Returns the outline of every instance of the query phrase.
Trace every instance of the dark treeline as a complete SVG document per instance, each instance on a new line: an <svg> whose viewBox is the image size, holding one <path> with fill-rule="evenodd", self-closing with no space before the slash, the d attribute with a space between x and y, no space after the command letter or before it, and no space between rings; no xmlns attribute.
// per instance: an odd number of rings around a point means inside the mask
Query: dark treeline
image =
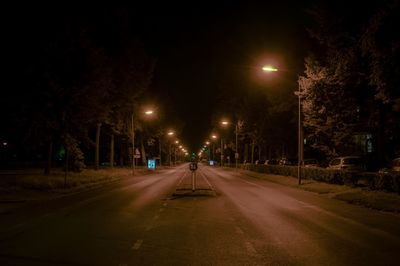
<svg viewBox="0 0 400 266"><path fill-rule="evenodd" d="M80 171L87 162L94 163L96 169L106 156L110 162L117 161L122 164L129 162L129 149L132 114L136 117L140 111L141 98L150 84L156 60L148 54L137 38L126 13L121 9L82 10L78 9L60 9L50 11L37 9L21 10L15 18L13 29L8 40L10 62L8 67L11 72L11 80L2 104L4 118L1 135L2 141L7 141L7 148L2 149L2 162L33 162L45 165L45 172L49 173L53 162L68 163L68 169ZM105 141L111 151L100 157L100 140L105 147ZM140 119L135 119L137 131L141 131ZM138 143L144 141L140 134L136 137ZM114 148L118 152L114 156Z"/></svg>

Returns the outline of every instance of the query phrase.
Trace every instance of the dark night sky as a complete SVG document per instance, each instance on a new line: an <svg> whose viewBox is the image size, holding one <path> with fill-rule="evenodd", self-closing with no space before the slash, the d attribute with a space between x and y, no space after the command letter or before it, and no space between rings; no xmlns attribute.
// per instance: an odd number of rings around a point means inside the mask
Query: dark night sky
<svg viewBox="0 0 400 266"><path fill-rule="evenodd" d="M311 1L301 1L293 3L286 1L235 1L188 1L181 4L169 2L161 5L157 2L142 4L119 5L109 4L102 6L81 6L68 4L36 5L22 7L14 6L9 8L3 24L9 33L11 49L26 51L17 53L21 56L29 56L30 50L25 50L27 40L34 42L36 38L44 38L32 31L36 27L45 27L49 31L57 31L52 22L62 14L73 17L74 13L87 14L88 20L93 16L105 16L114 10L123 10L131 25L131 32L127 33L137 36L144 44L147 51L158 59L151 88L155 100L161 101L162 108L176 110L170 113L176 115L185 123L180 138L193 149L197 149L211 131L211 115L219 109L216 96L224 92L220 90L220 84L229 82L236 70L260 63L263 54L279 54L290 68L301 71L303 57L306 50L305 9L311 6ZM18 46L12 40L17 40ZM47 32L42 29L38 32ZM101 28L105 25L97 25Z"/></svg>
<svg viewBox="0 0 400 266"><path fill-rule="evenodd" d="M143 38L147 46L158 58L154 81L151 88L165 97L169 97L174 103L174 107L185 124L181 137L186 140L192 149L196 149L207 137L211 130L211 117L213 113L221 111L216 98L220 93L220 83L227 83L233 72L260 62L262 55L270 53L279 54L289 62L291 68L301 68L303 55L306 46L303 42L306 38L305 24L304 20L306 4L291 4L283 2L257 3L246 1L225 1L218 4L208 4L204 2L193 3L187 7L178 6L161 9L145 18L148 24L144 24Z"/></svg>

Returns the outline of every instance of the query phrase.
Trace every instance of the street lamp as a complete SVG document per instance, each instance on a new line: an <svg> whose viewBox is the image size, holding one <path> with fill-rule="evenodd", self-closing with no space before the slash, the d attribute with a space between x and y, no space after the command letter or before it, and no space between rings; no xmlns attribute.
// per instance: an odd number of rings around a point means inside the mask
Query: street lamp
<svg viewBox="0 0 400 266"><path fill-rule="evenodd" d="M169 140L169 153L168 151L169 155L169 164L171 167L172 163L172 159L171 156L172 158L171 149L171 139L170 139ZM174 136L175 133L172 131L168 131L167 135L169 136L167 137L172 138L170 137Z"/></svg>
<svg viewBox="0 0 400 266"><path fill-rule="evenodd" d="M238 125L239 121L238 120L235 124L235 167L237 170L238 166L238 161L239 157L238 148ZM225 126L229 125L229 121L225 120L222 120L221 123L224 127ZM221 139L222 141L222 138Z"/></svg>
<svg viewBox="0 0 400 266"><path fill-rule="evenodd" d="M302 130L301 110L301 88L302 87L298 86L298 89L295 94L297 94L298 98L298 172L298 184L301 185L301 166L303 159L303 149ZM264 66L262 69L263 71L268 73L270 72L274 72L278 71L278 69L271 66Z"/></svg>
<svg viewBox="0 0 400 266"><path fill-rule="evenodd" d="M179 140L175 140L175 144L176 144L174 147L174 166L176 163L176 147L179 143Z"/></svg>
<svg viewBox="0 0 400 266"><path fill-rule="evenodd" d="M135 170L136 166L135 159L136 154L135 153L135 119L134 112L132 112L131 119L131 130L132 148L132 175L135 175ZM152 111L154 110L147 109L149 110L145 110L144 113L147 116L152 116L154 112Z"/></svg>
<svg viewBox="0 0 400 266"><path fill-rule="evenodd" d="M215 158L215 145L214 143L217 138L217 135L213 134L211 135L212 141L212 159L214 162Z"/></svg>

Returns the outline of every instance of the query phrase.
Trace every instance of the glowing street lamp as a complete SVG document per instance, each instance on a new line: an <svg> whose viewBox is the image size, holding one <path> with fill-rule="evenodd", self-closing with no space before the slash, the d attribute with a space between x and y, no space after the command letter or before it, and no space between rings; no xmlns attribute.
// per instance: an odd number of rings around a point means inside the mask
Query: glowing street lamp
<svg viewBox="0 0 400 266"><path fill-rule="evenodd" d="M171 167L172 163L172 159L171 146L171 141L169 138L169 164ZM167 132L168 137L170 138L175 135L174 131L171 130Z"/></svg>
<svg viewBox="0 0 400 266"><path fill-rule="evenodd" d="M146 116L147 114L148 116L153 114L154 113L153 110L147 110L144 112Z"/></svg>
<svg viewBox="0 0 400 266"><path fill-rule="evenodd" d="M272 66L268 65L264 66L263 65L262 70L265 72L277 72L278 70L278 69Z"/></svg>
<svg viewBox="0 0 400 266"><path fill-rule="evenodd" d="M134 112L132 112L131 119L131 131L132 149L132 175L134 175L136 166L135 163L135 155L136 157L135 150L135 117ZM152 116L154 112L153 110L149 109L147 110L145 110L144 113L147 116Z"/></svg>
<svg viewBox="0 0 400 266"><path fill-rule="evenodd" d="M238 149L238 123L239 122L235 123L235 166L236 170L238 166L238 156L239 158ZM222 126L226 126L230 124L230 122L226 120L222 120L221 123ZM222 137L221 140L221 149L223 148L222 145Z"/></svg>
<svg viewBox="0 0 400 266"><path fill-rule="evenodd" d="M296 93L298 97L298 184L301 185L301 166L303 159L303 150L302 131L301 111L301 88L299 85ZM270 66L265 66L261 69L265 72L277 72L278 70L277 68Z"/></svg>

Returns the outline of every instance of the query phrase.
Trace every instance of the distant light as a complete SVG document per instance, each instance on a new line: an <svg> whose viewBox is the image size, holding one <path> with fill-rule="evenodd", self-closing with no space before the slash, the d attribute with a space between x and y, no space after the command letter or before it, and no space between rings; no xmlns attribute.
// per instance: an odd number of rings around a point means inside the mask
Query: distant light
<svg viewBox="0 0 400 266"><path fill-rule="evenodd" d="M149 110L145 111L146 116L147 115L149 115L153 114L153 110Z"/></svg>
<svg viewBox="0 0 400 266"><path fill-rule="evenodd" d="M228 125L230 123L227 121L222 121L221 124L224 125Z"/></svg>
<svg viewBox="0 0 400 266"><path fill-rule="evenodd" d="M265 66L261 69L265 72L274 72L278 71L278 69L274 67L270 66Z"/></svg>
<svg viewBox="0 0 400 266"><path fill-rule="evenodd" d="M176 140L175 143L178 144L179 142L179 140Z"/></svg>
<svg viewBox="0 0 400 266"><path fill-rule="evenodd" d="M7 146L9 144L7 142L3 142L3 146Z"/></svg>
<svg viewBox="0 0 400 266"><path fill-rule="evenodd" d="M171 131L167 133L169 136L175 135L173 134L175 133Z"/></svg>
<svg viewBox="0 0 400 266"><path fill-rule="evenodd" d="M208 145L211 143L208 141L205 142L207 146Z"/></svg>
<svg viewBox="0 0 400 266"><path fill-rule="evenodd" d="M218 137L216 135L212 135L212 138L215 139Z"/></svg>

